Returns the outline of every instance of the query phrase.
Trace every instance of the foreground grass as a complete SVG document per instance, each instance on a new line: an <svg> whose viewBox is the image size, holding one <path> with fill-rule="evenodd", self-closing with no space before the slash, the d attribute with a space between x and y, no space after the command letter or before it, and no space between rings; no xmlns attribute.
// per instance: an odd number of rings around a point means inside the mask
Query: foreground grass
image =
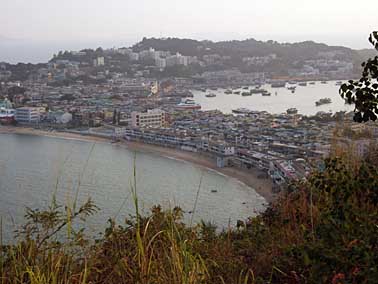
<svg viewBox="0 0 378 284"><path fill-rule="evenodd" d="M373 162L353 163L338 158L326 161L326 170L312 175L308 181L294 185L261 215L242 222L234 229L217 233L214 226L204 223L188 227L181 220L183 213L179 207L165 212L158 206L152 209L150 216L144 217L138 216L136 187L133 191L136 205L136 217L118 226L111 219L102 239L86 240L82 230L74 230L72 225L77 218L84 218L96 212L97 208L90 200L79 208L60 207L54 202L47 211L27 210L27 222L19 233L19 237L14 245L1 247L0 270L1 283L185 283L378 283L378 171ZM59 234L64 231L64 242Z"/></svg>

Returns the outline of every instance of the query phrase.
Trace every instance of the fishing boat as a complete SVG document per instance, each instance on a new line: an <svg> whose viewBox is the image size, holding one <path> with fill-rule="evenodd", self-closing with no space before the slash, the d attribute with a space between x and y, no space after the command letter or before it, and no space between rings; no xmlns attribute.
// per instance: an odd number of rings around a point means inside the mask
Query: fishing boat
<svg viewBox="0 0 378 284"><path fill-rule="evenodd" d="M320 106L325 104L329 104L333 102L332 101L330 98L323 98L315 102L316 107L317 106Z"/></svg>
<svg viewBox="0 0 378 284"><path fill-rule="evenodd" d="M190 99L183 99L177 106L176 104L176 109L181 110L190 110L201 109L201 105L197 104L194 100Z"/></svg>
<svg viewBox="0 0 378 284"><path fill-rule="evenodd" d="M297 114L298 112L299 111L295 108L291 108L287 109L286 113L287 111L287 114Z"/></svg>
<svg viewBox="0 0 378 284"><path fill-rule="evenodd" d="M209 94L204 95L209 98L217 97L215 96L217 95L213 93L209 93Z"/></svg>
<svg viewBox="0 0 378 284"><path fill-rule="evenodd" d="M256 89L251 89L250 92L252 94L257 94L265 92L266 90L258 88Z"/></svg>
<svg viewBox="0 0 378 284"><path fill-rule="evenodd" d="M236 114L247 114L251 112L249 109L245 108L236 108L238 109L233 109L232 112Z"/></svg>

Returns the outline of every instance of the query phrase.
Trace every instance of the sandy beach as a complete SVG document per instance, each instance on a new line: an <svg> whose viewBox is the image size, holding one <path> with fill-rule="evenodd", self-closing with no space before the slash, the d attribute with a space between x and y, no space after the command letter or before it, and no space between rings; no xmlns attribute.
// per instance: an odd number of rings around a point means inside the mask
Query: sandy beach
<svg viewBox="0 0 378 284"><path fill-rule="evenodd" d="M137 142L122 141L115 144L121 145L132 151L139 151L177 159L195 164L202 167L216 171L229 177L234 178L252 188L269 202L274 199L274 195L272 191L273 182L269 179L263 178L257 178L260 173L256 168L250 170L231 167L221 168L217 168L215 159L209 157L203 154L178 150L173 148L154 145ZM58 138L71 139L85 141L89 142L110 143L110 139L93 136L77 134L73 133L53 131L47 131L29 128L6 126L0 126L0 133L34 135L44 136Z"/></svg>

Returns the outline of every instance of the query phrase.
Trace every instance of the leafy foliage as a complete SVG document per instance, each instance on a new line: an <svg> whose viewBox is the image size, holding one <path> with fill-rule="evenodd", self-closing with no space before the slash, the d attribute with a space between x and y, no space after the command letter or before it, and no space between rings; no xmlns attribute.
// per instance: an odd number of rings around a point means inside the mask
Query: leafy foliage
<svg viewBox="0 0 378 284"><path fill-rule="evenodd" d="M378 55L362 63L363 70L361 78L357 81L351 80L341 86L339 91L341 96L345 99L347 103L355 105L355 113L354 120L357 122L366 122L370 120L376 121L378 113ZM374 47L378 50L378 32L376 31L370 35L369 40Z"/></svg>

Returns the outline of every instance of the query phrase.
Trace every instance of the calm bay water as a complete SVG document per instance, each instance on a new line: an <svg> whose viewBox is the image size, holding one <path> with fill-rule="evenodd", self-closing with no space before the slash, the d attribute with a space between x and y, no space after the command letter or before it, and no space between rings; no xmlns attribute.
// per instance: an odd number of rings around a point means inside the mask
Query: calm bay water
<svg viewBox="0 0 378 284"><path fill-rule="evenodd" d="M326 84L322 84L318 81L315 85L297 86L294 94L286 88L271 88L270 85L261 86L273 94L270 96L263 96L260 94L254 94L251 96L244 96L233 94L228 95L224 94L225 89L218 89L217 91L209 90L205 93L200 91L192 91L194 95L194 100L202 106L202 110L212 110L217 109L225 113L231 113L233 109L242 108L246 108L257 111L266 111L277 114L285 112L289 108L297 108L300 114L309 115L313 115L320 111L326 112L330 111L334 112L339 111L352 111L354 107L345 104L339 94L339 86L336 86L334 81L331 81ZM324 97L332 98L332 103L316 107L315 102ZM213 93L218 96L211 98L204 97L208 93Z"/></svg>
<svg viewBox="0 0 378 284"><path fill-rule="evenodd" d="M120 221L134 213L134 209L130 192L133 178L134 153L123 147L104 143L96 143L37 136L14 134L0 134L0 215L3 220L3 230L6 238L10 238L12 232L18 225L22 224L26 206L33 208L46 208L50 203L55 190L59 202L65 204L72 202L79 184L80 184L79 199L82 203L90 196L101 209L99 213L89 219L88 226L92 233L101 231L106 224L107 219L116 216ZM137 190L140 203L145 212L154 205L160 204L167 208L179 205L186 211L193 210L197 191L201 176L203 176L194 222L202 219L213 222L220 226L227 226L230 219L233 225L237 219L248 217L263 209L264 199L252 189L234 179L223 176L215 172L184 162L145 153L137 152L136 159L137 181ZM191 214L185 214L186 221L190 220ZM219 191L213 194L212 190Z"/></svg>

